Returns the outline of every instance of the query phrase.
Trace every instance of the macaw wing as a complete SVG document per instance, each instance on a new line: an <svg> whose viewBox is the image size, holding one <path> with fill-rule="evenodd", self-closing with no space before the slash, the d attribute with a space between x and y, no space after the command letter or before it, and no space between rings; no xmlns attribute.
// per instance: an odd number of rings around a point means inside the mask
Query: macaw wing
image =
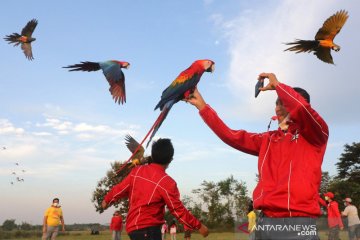
<svg viewBox="0 0 360 240"><path fill-rule="evenodd" d="M158 107L162 110L163 107L168 101L173 100L176 102L184 98L184 93L189 90L191 90L195 88L200 79L200 78L199 74L195 73L196 74L188 75L184 75L180 74L171 84L170 86L163 91L160 102L157 105L155 109L159 108Z"/></svg>
<svg viewBox="0 0 360 240"><path fill-rule="evenodd" d="M330 48L319 47L314 53L317 57L319 59L325 62L330 64L334 64L333 59L331 55Z"/></svg>
<svg viewBox="0 0 360 240"><path fill-rule="evenodd" d="M315 40L325 40L323 39L329 40L333 40L337 34L338 34L348 18L348 14L346 10L343 10L339 11L330 17L325 21L323 25L318 31L315 37Z"/></svg>
<svg viewBox="0 0 360 240"><path fill-rule="evenodd" d="M126 145L129 150L133 153L134 153L136 149L137 149L140 144L131 136L130 135L126 135L125 137ZM141 146L139 150L137 151L142 152L144 153L145 150L144 147Z"/></svg>
<svg viewBox="0 0 360 240"><path fill-rule="evenodd" d="M107 80L110 85L110 89L109 90L112 95L115 102L122 103L126 102L125 81L125 76L122 71L120 66L118 64L111 61L107 61L107 62L100 63L101 68Z"/></svg>
<svg viewBox="0 0 360 240"><path fill-rule="evenodd" d="M38 21L36 19L32 19L32 20L28 22L26 26L22 29L21 35L24 36L28 37L28 38L32 36L32 34L36 27L38 23Z"/></svg>
<svg viewBox="0 0 360 240"><path fill-rule="evenodd" d="M31 43L23 43L22 42L21 47L27 59L31 60L35 59L33 57Z"/></svg>

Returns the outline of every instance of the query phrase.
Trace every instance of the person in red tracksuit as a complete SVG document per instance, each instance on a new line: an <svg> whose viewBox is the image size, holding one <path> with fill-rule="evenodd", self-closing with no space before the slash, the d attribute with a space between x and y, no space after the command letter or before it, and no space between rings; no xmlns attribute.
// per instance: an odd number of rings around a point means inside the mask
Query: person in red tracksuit
<svg viewBox="0 0 360 240"><path fill-rule="evenodd" d="M328 192L324 194L325 200L325 202L320 196L319 199L319 203L324 206L327 207L327 211L328 221L329 231L328 240L338 240L339 238L339 229L342 230L344 228L337 202L332 199L334 199L334 195L332 192Z"/></svg>
<svg viewBox="0 0 360 240"><path fill-rule="evenodd" d="M304 89L291 87L279 82L273 73L260 73L258 81L270 80L268 84L259 90L263 91L274 90L277 94L275 110L279 126L278 130L261 133L253 133L243 130L232 130L222 121L214 110L207 104L196 88L192 97L185 100L197 108L203 120L221 140L232 147L249 154L258 156L259 181L253 193L253 200L254 208L262 211L256 226L256 239L317 239L316 219L320 214L320 207L318 203L318 191L321 180L321 167L328 139L328 126L318 113L310 106L310 96ZM290 229L290 225L300 227Z"/></svg>
<svg viewBox="0 0 360 240"><path fill-rule="evenodd" d="M178 219L183 224L188 226L192 229L199 230L199 233L205 237L208 235L208 229L186 209L180 199L180 195L175 181L170 176L166 174L166 170L173 158L174 150L170 139L160 139L153 143L151 153L152 163L135 167L125 179L111 189L106 195L101 205L105 209L122 198L129 197L129 210L126 222L126 230L131 240L161 240L161 227L164 222L165 204L172 215Z"/></svg>
<svg viewBox="0 0 360 240"><path fill-rule="evenodd" d="M122 222L122 218L120 214L120 211L115 211L111 220L110 227L111 232L112 230L112 240L121 240Z"/></svg>

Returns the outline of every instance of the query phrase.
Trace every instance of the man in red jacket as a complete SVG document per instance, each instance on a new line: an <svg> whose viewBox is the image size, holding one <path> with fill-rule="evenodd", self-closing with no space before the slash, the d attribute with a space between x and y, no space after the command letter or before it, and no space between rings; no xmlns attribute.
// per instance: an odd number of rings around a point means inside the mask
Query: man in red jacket
<svg viewBox="0 0 360 240"><path fill-rule="evenodd" d="M112 204L122 198L129 197L129 210L126 222L126 228L131 240L161 240L161 227L164 222L165 204L172 214L177 218L181 223L199 231L205 238L208 234L208 229L185 208L180 199L180 195L176 183L165 171L169 165L173 158L174 150L170 139L160 139L153 143L151 152L152 162L151 164L135 167L125 179L111 189L107 194L101 206L105 209Z"/></svg>
<svg viewBox="0 0 360 240"><path fill-rule="evenodd" d="M325 201L321 198L319 198L319 203L324 206L327 207L327 211L328 221L329 231L328 240L338 240L339 238L339 229L342 230L344 228L337 202L332 199L334 199L334 195L332 192L328 192L324 194Z"/></svg>
<svg viewBox="0 0 360 240"><path fill-rule="evenodd" d="M221 140L232 147L246 153L258 156L259 181L253 193L254 208L262 211L263 216L259 218L256 229L256 239L318 239L317 235L315 218L320 215L320 208L318 202L318 191L321 180L321 167L328 139L328 128L326 123L310 105L310 96L306 91L300 88L292 88L278 81L275 75L271 73L263 73L259 75L259 80L269 79L269 83L260 91L275 90L278 96L276 103L275 111L279 124L278 130L261 133L251 133L244 130L232 130L220 119L216 113L204 100L196 88L192 97L186 100L197 107L202 118Z"/></svg>
<svg viewBox="0 0 360 240"><path fill-rule="evenodd" d="M120 214L120 211L115 211L111 220L110 227L111 232L112 230L112 240L121 240L122 222L122 218Z"/></svg>

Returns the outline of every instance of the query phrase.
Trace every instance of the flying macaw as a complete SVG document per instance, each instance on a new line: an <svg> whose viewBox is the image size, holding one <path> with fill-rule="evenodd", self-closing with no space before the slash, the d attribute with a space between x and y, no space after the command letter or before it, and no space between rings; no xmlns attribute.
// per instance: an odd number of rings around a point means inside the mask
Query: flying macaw
<svg viewBox="0 0 360 240"><path fill-rule="evenodd" d="M101 68L110 86L109 90L115 101L115 103L123 104L126 100L125 83L125 76L121 69L124 68L128 69L130 65L128 62L113 60L101 62L92 62L86 61L79 64L70 65L62 68L69 68L69 71L99 71Z"/></svg>
<svg viewBox="0 0 360 240"><path fill-rule="evenodd" d="M14 44L14 46L18 46L21 42L21 47L25 55L28 60L33 60L34 58L33 57L31 43L32 42L36 40L36 38L32 38L32 35L38 23L37 19L32 19L32 20L28 22L24 28L22 30L21 34L15 33L6 36L4 39L10 43L8 44Z"/></svg>
<svg viewBox="0 0 360 240"><path fill-rule="evenodd" d="M326 20L321 28L320 28L315 36L315 40L298 40L294 42L286 43L284 44L289 45L293 45L293 46L284 50L285 51L296 51L296 53L305 52L310 52L314 51L314 54L321 60L325 62L330 64L334 64L330 49L336 51L340 51L340 46L336 45L333 41L334 37L338 34L348 18L348 11L342 10L337 12Z"/></svg>
<svg viewBox="0 0 360 240"><path fill-rule="evenodd" d="M153 126L153 131L147 144L147 147L160 127L162 123L165 119L170 110L174 104L183 99L191 97L191 95L195 89L201 77L204 72L213 72L215 68L215 63L211 60L206 59L204 60L198 60L194 62L191 66L179 74L179 76L163 91L160 102L156 106L154 110L160 108L161 112L159 116L155 122Z"/></svg>

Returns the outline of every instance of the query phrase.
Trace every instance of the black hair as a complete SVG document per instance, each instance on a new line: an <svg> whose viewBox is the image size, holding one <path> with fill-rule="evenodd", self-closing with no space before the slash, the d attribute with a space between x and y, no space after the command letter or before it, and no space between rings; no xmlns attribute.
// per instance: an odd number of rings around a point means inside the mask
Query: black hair
<svg viewBox="0 0 360 240"><path fill-rule="evenodd" d="M52 202L54 203L56 200L59 202L59 198L54 198Z"/></svg>
<svg viewBox="0 0 360 240"><path fill-rule="evenodd" d="M157 163L163 165L165 165L171 162L173 158L174 153L174 149L170 139L162 139L160 138L152 144L152 148L151 153L152 161L153 163Z"/></svg>
<svg viewBox="0 0 360 240"><path fill-rule="evenodd" d="M309 103L310 103L310 97L309 93L305 90L299 87L294 87L293 89L298 93Z"/></svg>
<svg viewBox="0 0 360 240"><path fill-rule="evenodd" d="M248 205L248 213L249 213L254 210L253 203L253 201L250 201Z"/></svg>

